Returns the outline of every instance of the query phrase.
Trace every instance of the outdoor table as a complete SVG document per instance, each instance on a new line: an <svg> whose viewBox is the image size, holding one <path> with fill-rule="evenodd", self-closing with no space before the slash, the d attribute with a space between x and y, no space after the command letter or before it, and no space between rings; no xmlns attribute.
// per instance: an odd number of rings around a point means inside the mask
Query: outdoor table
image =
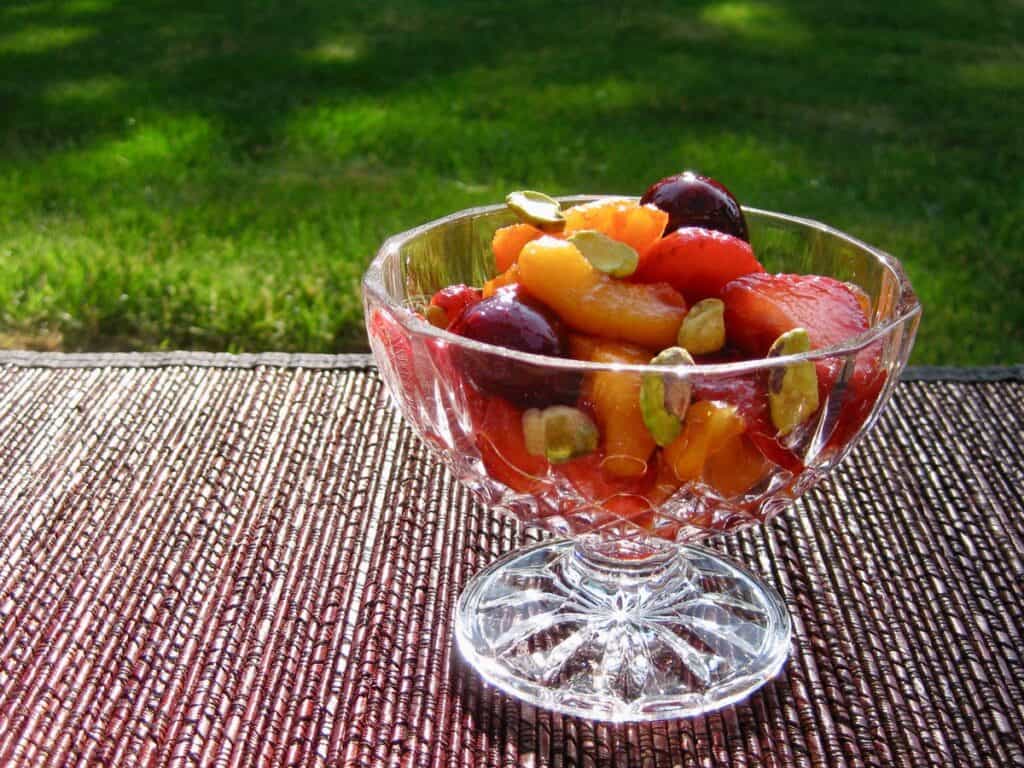
<svg viewBox="0 0 1024 768"><path fill-rule="evenodd" d="M1024 368L910 370L878 424L828 480L766 526L711 542L761 574L782 593L793 620L792 654L780 675L738 706L689 720L614 727L532 709L486 687L453 650L452 612L467 578L495 558L540 534L475 503L392 410L370 360L364 356L210 355L196 353L91 355L7 352L0 362L0 766L245 766L283 765L538 766L819 766L1024 766Z"/></svg>

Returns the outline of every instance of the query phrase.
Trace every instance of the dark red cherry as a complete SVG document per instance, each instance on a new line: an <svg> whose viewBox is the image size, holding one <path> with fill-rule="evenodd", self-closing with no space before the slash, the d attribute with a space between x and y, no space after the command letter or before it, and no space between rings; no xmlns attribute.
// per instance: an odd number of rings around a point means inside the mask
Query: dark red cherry
<svg viewBox="0 0 1024 768"><path fill-rule="evenodd" d="M653 204L670 215L664 235L683 227L699 227L716 230L739 238L749 242L748 230L740 205L726 187L715 180L688 171L662 179L650 186L641 199L641 204Z"/></svg>
<svg viewBox="0 0 1024 768"><path fill-rule="evenodd" d="M558 358L565 357L568 351L567 333L562 323L546 308L530 299L518 286L507 286L489 297L467 307L449 329L453 333L481 342L514 350ZM550 404L574 402L579 392L580 377L574 373L516 361L497 353L486 353L460 348L452 348L453 358L458 366L477 388L484 392L499 395L520 406L537 407Z"/></svg>

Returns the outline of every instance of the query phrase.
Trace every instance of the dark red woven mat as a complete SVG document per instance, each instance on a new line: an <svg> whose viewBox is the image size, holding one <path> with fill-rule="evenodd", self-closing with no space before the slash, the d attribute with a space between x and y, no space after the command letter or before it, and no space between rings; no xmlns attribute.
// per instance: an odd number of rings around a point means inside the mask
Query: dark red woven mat
<svg viewBox="0 0 1024 768"><path fill-rule="evenodd" d="M649 726L611 727L534 711L489 690L453 655L451 619L459 590L476 569L529 538L520 527L472 503L388 408L376 375L354 358L350 368L208 367L179 358L155 367L47 367L27 359L0 369L0 765L247 766L279 765L796 766L1024 765L1024 381L920 381L902 384L880 424L829 482L765 528L715 543L756 570L782 592L794 619L793 654L780 676L743 704L710 716Z"/></svg>

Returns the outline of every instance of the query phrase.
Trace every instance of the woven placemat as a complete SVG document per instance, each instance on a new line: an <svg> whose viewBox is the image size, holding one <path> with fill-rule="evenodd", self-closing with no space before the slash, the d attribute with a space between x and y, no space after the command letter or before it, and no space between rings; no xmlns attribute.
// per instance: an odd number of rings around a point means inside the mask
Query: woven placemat
<svg viewBox="0 0 1024 768"><path fill-rule="evenodd" d="M59 367L12 361L0 370L0 765L238 766L608 766L1005 766L1024 765L1024 449L1024 384L1015 375L985 382L937 380L902 383L879 425L828 482L766 527L713 543L755 569L780 590L795 622L792 655L780 676L740 705L707 717L642 726L606 726L532 710L485 687L452 651L452 611L461 587L478 568L536 535L478 506L426 452L387 404L378 378L363 360L321 365L203 365L182 358L153 367L118 365Z"/></svg>

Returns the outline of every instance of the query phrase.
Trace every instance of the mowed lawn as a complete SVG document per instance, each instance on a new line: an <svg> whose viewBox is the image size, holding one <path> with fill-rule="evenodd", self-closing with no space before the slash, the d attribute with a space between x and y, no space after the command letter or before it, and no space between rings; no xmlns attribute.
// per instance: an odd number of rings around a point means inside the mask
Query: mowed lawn
<svg viewBox="0 0 1024 768"><path fill-rule="evenodd" d="M86 350L167 348L334 351L365 348L357 281L377 246L387 235L467 205L498 201L514 188L640 194L651 180L692 167L723 180L743 203L825 220L902 258L926 305L914 362L936 364L1024 363L1024 7L1021 3L918 0L644 3L345 2L341 0L5 0L0 6L0 346Z"/></svg>

